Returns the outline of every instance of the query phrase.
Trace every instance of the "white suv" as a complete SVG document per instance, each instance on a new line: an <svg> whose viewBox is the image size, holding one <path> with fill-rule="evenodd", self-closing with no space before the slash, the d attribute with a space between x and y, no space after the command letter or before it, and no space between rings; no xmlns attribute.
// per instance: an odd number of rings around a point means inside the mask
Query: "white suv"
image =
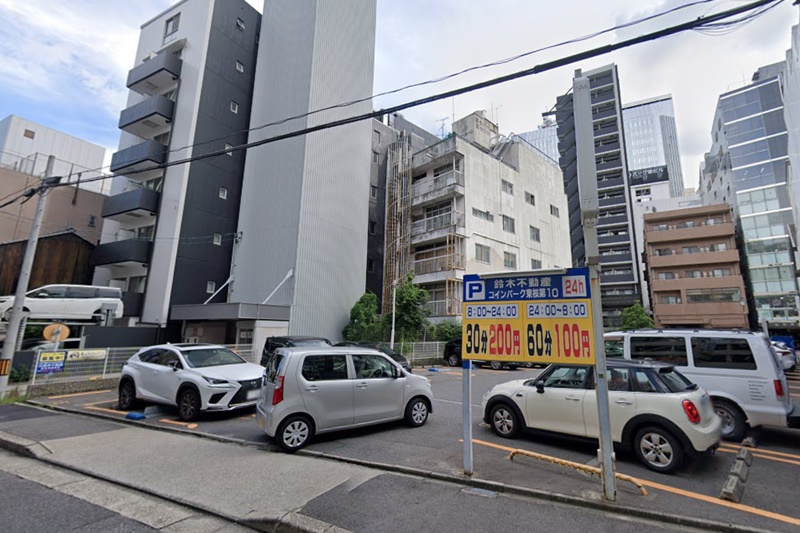
<svg viewBox="0 0 800 533"><path fill-rule="evenodd" d="M114 305L114 318L121 318L123 314L122 292L119 288L100 286L76 285L46 285L26 293L24 308L31 319L56 320L100 320L102 316L103 305ZM15 300L15 296L0 296L0 320L7 321Z"/></svg>
<svg viewBox="0 0 800 533"><path fill-rule="evenodd" d="M177 406L180 418L185 421L194 420L201 411L228 411L255 406L261 388L263 367L246 361L233 351L223 346L204 344L166 344L143 348L128 360L123 367L118 389L120 410L126 411L135 409L141 401Z"/></svg>
<svg viewBox="0 0 800 533"><path fill-rule="evenodd" d="M432 410L433 399L430 382L427 378L409 373L389 357L376 349L349 347L312 347L278 348L265 363L263 386L256 413L258 425L268 436L276 439L279 446L286 451L293 452L303 447L316 434L404 419L412 427L423 426Z"/></svg>
<svg viewBox="0 0 800 533"><path fill-rule="evenodd" d="M721 420L714 412L708 394L666 364L608 359L610 421L612 441L631 447L644 465L657 472L670 473L680 467L686 455L696 455L715 449L719 444ZM552 364L537 378L503 383L488 390L482 400L483 419L500 437L515 438L524 429L552 432L594 439L600 438L593 366Z"/></svg>
<svg viewBox="0 0 800 533"><path fill-rule="evenodd" d="M683 374L708 392L712 399L716 411L723 419L722 437L729 440L741 440L745 435L748 426L800 427L800 406L792 404L786 377L764 333L735 330L708 330L666 329L662 330L636 330L608 333L604 335L607 355L618 355L630 359L648 359L672 364Z"/></svg>

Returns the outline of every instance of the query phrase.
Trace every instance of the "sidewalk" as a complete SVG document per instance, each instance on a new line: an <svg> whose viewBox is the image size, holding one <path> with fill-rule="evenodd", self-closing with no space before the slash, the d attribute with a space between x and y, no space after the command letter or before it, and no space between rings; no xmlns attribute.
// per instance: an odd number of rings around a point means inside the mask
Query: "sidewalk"
<svg viewBox="0 0 800 533"><path fill-rule="evenodd" d="M533 523L538 531L562 531L592 524L594 530L641 531L644 527L657 531L686 531L689 527L722 531L754 531L746 527L664 514L657 509L632 508L595 500L535 492L491 482L433 473L416 476L391 471L393 465L378 465L374 468L300 454L292 455L192 436L19 405L0 405L0 447L103 480L161 498L261 531L341 532L347 530L371 532L400 532L414 529L444 531L530 530Z"/></svg>

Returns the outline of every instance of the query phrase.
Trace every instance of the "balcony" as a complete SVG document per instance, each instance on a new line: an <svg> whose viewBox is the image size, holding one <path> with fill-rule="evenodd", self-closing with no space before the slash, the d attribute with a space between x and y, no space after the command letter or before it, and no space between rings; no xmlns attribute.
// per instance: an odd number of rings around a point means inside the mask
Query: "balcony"
<svg viewBox="0 0 800 533"><path fill-rule="evenodd" d="M666 304L661 303L656 300L653 304L654 315L660 327L679 327L684 326L697 327L701 325L710 328L748 328L747 307L738 302L694 303Z"/></svg>
<svg viewBox="0 0 800 533"><path fill-rule="evenodd" d="M439 167L453 160L456 156L458 139L455 135L413 154L411 164L416 172Z"/></svg>
<svg viewBox="0 0 800 533"><path fill-rule="evenodd" d="M131 266L139 264L149 264L153 245L152 241L136 239L128 239L124 240L102 244L96 247L93 251L90 257L90 266L110 265L125 266Z"/></svg>
<svg viewBox="0 0 800 533"><path fill-rule="evenodd" d="M445 238L449 234L456 233L464 235L464 213L452 212L412 222L412 243L415 244L426 241L433 241Z"/></svg>
<svg viewBox="0 0 800 533"><path fill-rule="evenodd" d="M607 135L618 133L618 127L615 121L605 124L595 125L594 132L594 137L596 138L601 137Z"/></svg>
<svg viewBox="0 0 800 533"><path fill-rule="evenodd" d="M653 292L673 292L682 290L705 289L738 288L744 293L744 289L742 277L738 275L733 276L703 277L696 278L690 277L680 277L673 279L658 279L657 275L649 281Z"/></svg>
<svg viewBox="0 0 800 533"><path fill-rule="evenodd" d="M617 158L612 160L606 161L596 161L596 168L597 172L613 169L618 169L622 167L622 163L621 159Z"/></svg>
<svg viewBox="0 0 800 533"><path fill-rule="evenodd" d="M412 206L420 206L432 203L442 198L451 197L455 194L463 196L464 192L464 176L463 172L451 171L432 178L424 178L413 185L412 192Z"/></svg>
<svg viewBox="0 0 800 533"><path fill-rule="evenodd" d="M123 316L140 316L142 311L144 299L144 294L141 293L122 291L122 300L124 307Z"/></svg>
<svg viewBox="0 0 800 533"><path fill-rule="evenodd" d="M710 264L739 263L739 257L738 250L725 250L727 251L705 252L678 254L660 256L654 255L649 255L648 260L651 269L671 267L682 267L700 265L705 266Z"/></svg>
<svg viewBox="0 0 800 533"><path fill-rule="evenodd" d="M609 88L602 90L598 91L591 95L591 104L597 104L614 100L615 96L613 88Z"/></svg>
<svg viewBox="0 0 800 533"><path fill-rule="evenodd" d="M174 115L175 103L167 97L160 95L156 95L121 111L119 122L119 129L145 139L150 139L165 132L169 128Z"/></svg>
<svg viewBox="0 0 800 533"><path fill-rule="evenodd" d="M101 217L121 222L132 222L145 216L151 216L157 214L159 206L160 193L149 189L139 188L134 189L114 196L107 197L104 203Z"/></svg>
<svg viewBox="0 0 800 533"><path fill-rule="evenodd" d="M625 205L625 199L624 195L614 197L600 198L599 201L599 207L601 208L605 207L618 206Z"/></svg>
<svg viewBox="0 0 800 533"><path fill-rule="evenodd" d="M462 307L460 300L437 300L427 302L424 306L424 308L430 310L430 317L456 316L460 315Z"/></svg>
<svg viewBox="0 0 800 533"><path fill-rule="evenodd" d="M656 231L647 230L647 242L650 244L691 240L730 237L734 235L734 227L732 223L723 223L721 224L697 226L689 228L679 228Z"/></svg>
<svg viewBox="0 0 800 533"><path fill-rule="evenodd" d="M612 308L625 308L634 304L638 299L637 295L633 294L622 294L618 295L601 295L601 304L604 309Z"/></svg>
<svg viewBox="0 0 800 533"><path fill-rule="evenodd" d="M611 264L616 263L632 263L632 255L629 253L623 253L621 254L606 254L600 256L600 261L601 265Z"/></svg>
<svg viewBox="0 0 800 533"><path fill-rule="evenodd" d="M597 222L597 227L603 227L617 225L628 224L628 219L627 214L623 213L622 214L598 217Z"/></svg>
<svg viewBox="0 0 800 533"><path fill-rule="evenodd" d="M624 179L621 177L615 177L617 178L612 178L598 179L597 184L598 191L601 190L616 188L620 188L625 186Z"/></svg>
<svg viewBox="0 0 800 533"><path fill-rule="evenodd" d="M144 95L150 95L162 93L176 85L181 73L182 61L179 57L167 51L163 51L154 57L140 64L129 71L126 86L131 90Z"/></svg>
<svg viewBox="0 0 800 533"><path fill-rule="evenodd" d="M616 115L616 108L613 106L609 106L611 107L600 109L602 110L593 111L592 116L592 120L595 121L605 119Z"/></svg>
<svg viewBox="0 0 800 533"><path fill-rule="evenodd" d="M634 283L633 271L625 274L618 274L608 273L608 274L601 272L600 280L601 284L618 283Z"/></svg>
<svg viewBox="0 0 800 533"><path fill-rule="evenodd" d="M615 151L620 151L620 144L617 139L599 144L595 144L595 154L599 155L605 153Z"/></svg>
<svg viewBox="0 0 800 533"><path fill-rule="evenodd" d="M413 268L416 276L455 269L464 269L464 259L463 254L451 254L442 256L417 260L413 262Z"/></svg>
<svg viewBox="0 0 800 533"><path fill-rule="evenodd" d="M137 181L145 181L157 177L163 173L163 168L151 168L165 163L166 157L167 147L156 141L149 140L119 151L113 154L110 169L112 173L118 173L125 174L129 179Z"/></svg>

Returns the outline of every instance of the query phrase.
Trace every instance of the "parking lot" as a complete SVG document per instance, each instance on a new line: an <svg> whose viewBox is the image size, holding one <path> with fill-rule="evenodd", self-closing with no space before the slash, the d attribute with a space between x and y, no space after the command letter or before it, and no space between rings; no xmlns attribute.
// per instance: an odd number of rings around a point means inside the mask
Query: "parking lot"
<svg viewBox="0 0 800 533"><path fill-rule="evenodd" d="M755 433L759 445L752 450L754 459L740 505L717 498L740 448L738 443L723 443L717 453L689 464L674 475L669 476L652 472L639 463L633 453L617 449L616 471L638 478L647 490L648 496L642 496L633 484L618 482L619 500L628 505L685 515L780 531L795 531L800 524L799 495L796 487L800 474L800 430L769 428ZM416 373L430 377L435 398L432 415L425 426L413 430L401 422L320 436L308 446L308 450L350 460L370 461L456 475L463 475L462 410L462 369L437 366L435 370L415 369ZM583 472L526 457L508 460L509 451L517 448L589 465L597 465L595 444L568 438L526 436L514 440L500 439L482 421L480 398L489 387L510 380L536 377L540 369L500 370L474 369L473 374L473 426L474 475L479 478L534 489L545 490L597 500L602 494L599 479ZM175 409L155 406L145 409L144 424L233 440L254 445L266 446L268 441L256 424L253 410L208 414L193 423L180 422ZM38 398L39 403L122 420L127 413L117 410L116 391L107 390ZM790 394L800 398L800 373L789 374Z"/></svg>

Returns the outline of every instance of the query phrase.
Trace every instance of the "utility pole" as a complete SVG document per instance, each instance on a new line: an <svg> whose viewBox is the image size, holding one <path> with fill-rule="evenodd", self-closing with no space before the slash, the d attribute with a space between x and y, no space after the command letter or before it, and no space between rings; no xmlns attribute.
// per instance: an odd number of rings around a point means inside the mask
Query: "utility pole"
<svg viewBox="0 0 800 533"><path fill-rule="evenodd" d="M0 398L5 396L7 391L11 360L15 351L23 317L23 309L36 250L47 195L49 190L46 186L59 182L60 178L53 179L52 175L55 157L51 155L48 159L44 177L42 183L43 187L39 190L39 197L17 285L14 302L7 325L7 332L0 359Z"/></svg>
<svg viewBox="0 0 800 533"><path fill-rule="evenodd" d="M585 263L588 268L591 291L592 319L594 334L596 389L598 416L600 433L598 454L601 461L601 474L604 497L610 501L616 501L616 483L613 452L613 445L610 429L610 415L603 332L600 281L601 270L597 232L597 222L599 210L590 89L589 79L582 76L581 71L577 69L573 85L573 101L579 190L585 251Z"/></svg>

